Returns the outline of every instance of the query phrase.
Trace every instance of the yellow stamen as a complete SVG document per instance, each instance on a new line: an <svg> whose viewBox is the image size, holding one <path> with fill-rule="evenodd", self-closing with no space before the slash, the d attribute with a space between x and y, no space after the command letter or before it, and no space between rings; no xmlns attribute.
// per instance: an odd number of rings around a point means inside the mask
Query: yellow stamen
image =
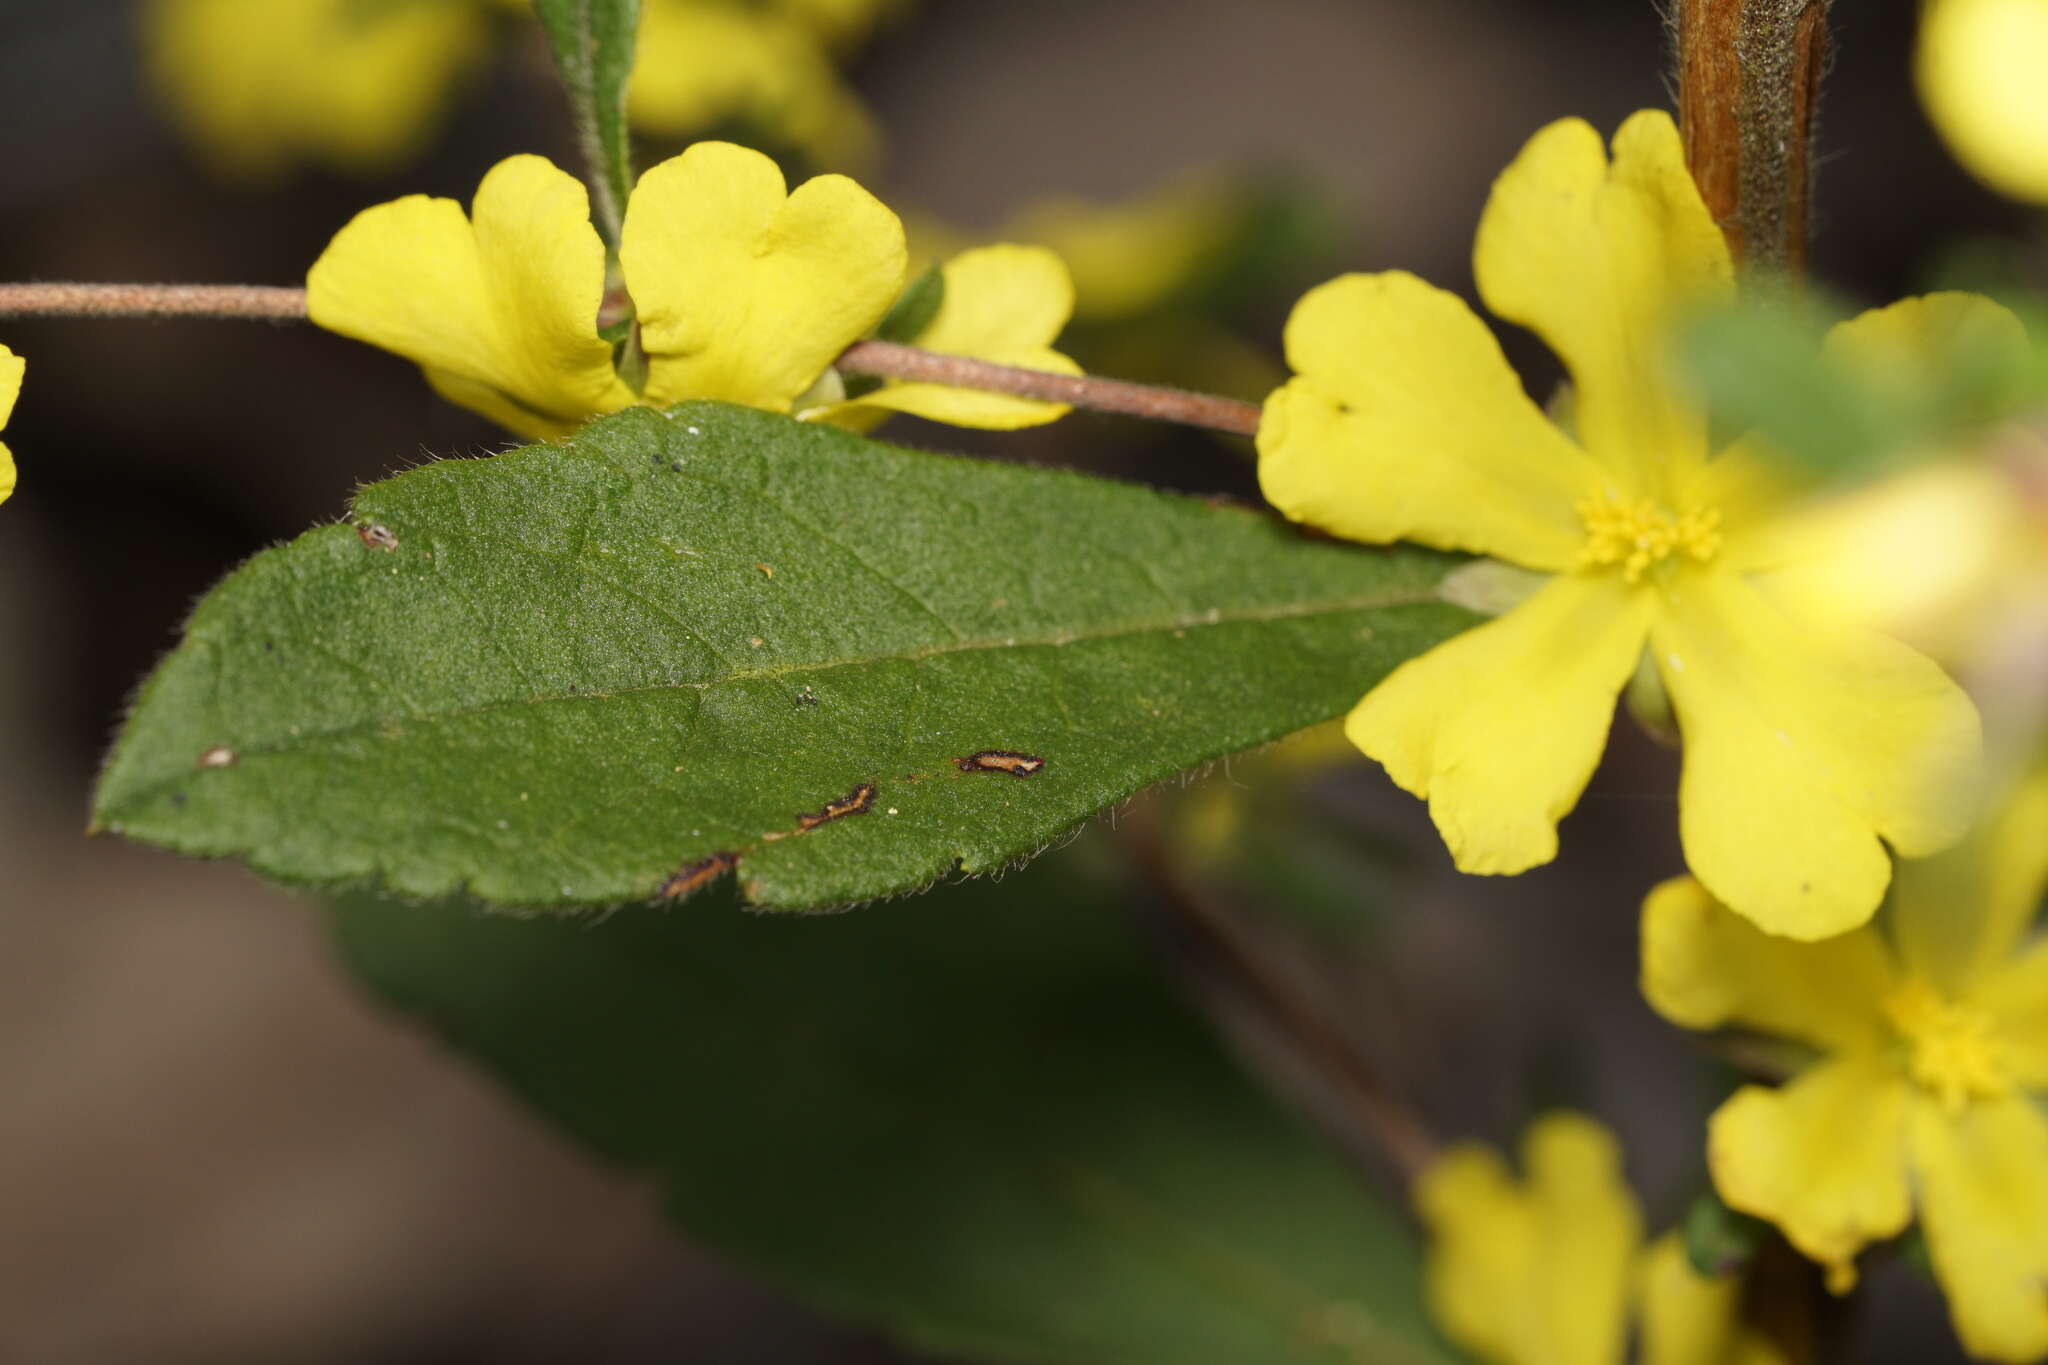
<svg viewBox="0 0 2048 1365"><path fill-rule="evenodd" d="M1917 977L1900 986L1884 1003L1886 1015L1907 1046L1907 1071L1914 1080L1936 1095L1945 1110L1956 1114L1973 1098L1998 1098L2012 1093L2014 1085L2006 1065L1995 1021L1983 1010L1950 1002Z"/></svg>
<svg viewBox="0 0 2048 1365"><path fill-rule="evenodd" d="M1650 498L1625 500L1610 491L1580 499L1576 509L1588 533L1580 559L1590 566L1621 565L1625 581L1636 584L1650 567L1681 552L1702 563L1711 559L1721 545L1720 512L1714 508L1692 508L1675 516Z"/></svg>

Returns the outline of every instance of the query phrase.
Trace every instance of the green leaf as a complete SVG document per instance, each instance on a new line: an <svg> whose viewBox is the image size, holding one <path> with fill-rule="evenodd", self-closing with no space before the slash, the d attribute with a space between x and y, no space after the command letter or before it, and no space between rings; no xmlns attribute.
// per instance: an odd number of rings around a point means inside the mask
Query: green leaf
<svg viewBox="0 0 2048 1365"><path fill-rule="evenodd" d="M1452 557L1416 550L1384 551L1314 539L1265 514L1065 472L916 453L767 413L703 402L663 413L634 408L588 426L573 441L427 465L361 491L350 519L256 556L200 604L181 643L145 685L103 778L94 809L104 828L193 855L234 855L287 882L332 886L368 878L405 896L469 895L524 907L596 906L684 891L736 864L751 900L792 909L828 907L919 888L952 871L991 872L1040 849L1081 820L1178 771L1341 714L1389 669L1475 619L1432 595Z"/></svg>
<svg viewBox="0 0 2048 1365"><path fill-rule="evenodd" d="M626 90L634 62L640 0L533 0L569 96L573 115L593 183L593 209L609 243L617 245L624 206L633 184L629 133L625 111Z"/></svg>
<svg viewBox="0 0 2048 1365"><path fill-rule="evenodd" d="M1711 1188L1699 1193L1687 1210L1681 1226L1684 1247L1691 1266L1699 1275L1716 1278L1738 1273L1750 1263L1775 1234L1771 1224L1729 1208Z"/></svg>
<svg viewBox="0 0 2048 1365"><path fill-rule="evenodd" d="M946 285L941 265L934 263L909 285L879 325L876 334L880 339L905 344L914 343L936 316L944 302Z"/></svg>
<svg viewBox="0 0 2048 1365"><path fill-rule="evenodd" d="M1886 457L1901 444L1901 415L1825 358L1820 350L1824 328L1813 319L1775 308L1732 308L1699 317L1679 338L1679 362L1705 396L1719 433L1728 439L1754 429L1768 439L1770 452L1784 457L1804 473L1840 478Z"/></svg>
<svg viewBox="0 0 2048 1365"><path fill-rule="evenodd" d="M1124 916L1072 850L999 882L973 882L847 916L811 920L740 914L726 899L681 911L630 910L597 923L480 915L470 906L349 899L333 911L343 957L364 981L490 1067L528 1101L613 1159L656 1173L678 1226L830 1311L880 1325L917 1346L966 1358L1080 1365L1282 1365L1305 1362L1423 1365L1443 1359L1425 1345L1412 1248L1402 1221L1367 1192L1366 1184L1244 1081L1136 951Z"/></svg>

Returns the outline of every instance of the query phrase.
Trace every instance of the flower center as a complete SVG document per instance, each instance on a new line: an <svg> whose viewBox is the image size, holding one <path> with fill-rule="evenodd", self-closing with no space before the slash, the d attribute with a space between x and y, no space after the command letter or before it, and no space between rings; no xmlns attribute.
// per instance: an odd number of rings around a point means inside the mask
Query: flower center
<svg viewBox="0 0 2048 1365"><path fill-rule="evenodd" d="M1653 566L1681 552L1702 563L1712 558L1721 544L1719 509L1694 507L1675 516L1652 498L1624 499L1610 491L1580 499L1576 508L1588 535L1580 557L1587 566L1621 566L1625 581L1634 584Z"/></svg>
<svg viewBox="0 0 2048 1365"><path fill-rule="evenodd" d="M1999 1098L2014 1090L1994 1020L1986 1011L1947 1001L1926 982L1913 978L1892 993L1883 1006L1887 1017L1907 1046L1906 1066L1911 1078L1937 1096L1945 1110L1959 1112L1971 1098Z"/></svg>

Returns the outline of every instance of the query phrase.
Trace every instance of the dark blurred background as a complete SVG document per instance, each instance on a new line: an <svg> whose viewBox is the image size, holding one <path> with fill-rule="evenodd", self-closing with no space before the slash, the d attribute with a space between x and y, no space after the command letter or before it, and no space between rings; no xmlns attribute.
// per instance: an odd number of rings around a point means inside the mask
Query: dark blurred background
<svg viewBox="0 0 2048 1365"><path fill-rule="evenodd" d="M22 479L0 522L0 1360L44 1362L891 1361L887 1345L818 1318L663 1230L648 1189L584 1156L448 1054L355 996L332 964L308 907L242 873L80 835L93 771L130 688L168 645L193 599L244 556L338 514L351 487L430 457L488 451L502 435L433 397L408 364L310 328L202 322L18 321L0 334L30 365L9 442ZM1575 112L1610 130L1632 109L1665 101L1663 24L1651 0L1049 0L1027 7L924 0L870 43L850 73L887 133L882 197L987 232L1035 196L1062 190L1114 201L1197 165L1287 165L1319 189L1341 225L1329 259L1282 262L1265 297L1238 301L1243 333L1270 350L1295 292L1336 270L1401 267L1470 294L1469 240L1489 181L1540 123ZM1615 1119L1656 1216L1669 1219L1697 1181L1697 1124L1711 1099L1685 1045L1634 994L1634 907L1644 887L1676 869L1668 758L1624 727L1553 868L1508 882L1457 879L1421 815L1363 763L1340 778L1346 819L1415 851L1374 953L1401 997L1374 1013L1383 1043L1442 1128L1504 1141L1565 1068L1572 1098ZM501 156L537 149L573 165L563 116L534 51L513 43L478 75L425 160L370 184L309 170L267 188L236 187L206 176L143 87L132 0L0 0L0 279L298 282L331 233L359 207L417 189L465 199ZM1912 292L1957 239L2025 232L2025 216L1969 182L1934 142L1907 80L1913 4L1839 4L1836 61L1823 106L1815 272L1861 303ZM1089 416L997 442L917 427L899 438L1102 469L1164 485L1248 493L1244 454L1202 436ZM1864 1358L1925 1361L1949 1352L1932 1289L1898 1272ZM1526 337L1509 340L1539 393L1556 371Z"/></svg>

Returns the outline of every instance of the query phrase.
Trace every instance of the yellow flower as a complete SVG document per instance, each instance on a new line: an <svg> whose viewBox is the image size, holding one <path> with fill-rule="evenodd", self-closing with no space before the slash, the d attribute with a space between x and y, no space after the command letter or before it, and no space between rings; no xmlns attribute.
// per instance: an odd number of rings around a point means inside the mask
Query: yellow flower
<svg viewBox="0 0 2048 1365"><path fill-rule="evenodd" d="M1460 869L1514 874L1555 857L1557 821L1574 806L1602 751L1616 696L1648 654L1686 738L1679 815L1688 865L1719 898L1771 931L1809 940L1867 921L1891 876L1885 844L1918 857L1960 837L1981 749L1975 708L1934 663L1891 639L1848 624L1796 616L1772 596L1763 574L1804 553L1795 506L1768 463L1739 444L1709 460L1705 421L1667 379L1660 340L1674 312L1730 289L1730 257L1686 170L1675 126L1661 111L1634 115L1616 135L1612 165L1590 126L1568 119L1539 131L1495 185L1478 232L1474 271L1493 312L1537 331L1564 360L1574 382L1576 435L1562 432L1529 400L1484 324L1456 297L1401 272L1340 277L1297 304L1284 335L1294 379L1269 398L1258 436L1262 490L1289 517L1357 541L1409 540L1493 556L1549 576L1525 602L1397 669L1350 713L1346 730L1404 789L1424 798ZM1844 324L1830 344L1852 352L1944 316L1945 301L1909 301Z"/></svg>
<svg viewBox="0 0 2048 1365"><path fill-rule="evenodd" d="M619 253L627 288L634 300L650 365L644 400L662 406L688 398L713 398L783 412L816 383L841 351L877 324L903 288L907 257L901 225L892 212L852 180L836 175L818 176L788 193L781 173L766 156L731 144L704 142L645 173L628 201Z"/></svg>
<svg viewBox="0 0 2048 1365"><path fill-rule="evenodd" d="M1005 234L1016 240L1041 243L1056 251L1073 269L1079 314L1092 321L1120 320L1151 311L1181 288L1235 231L1241 210L1229 184L1216 176L1197 176L1164 185L1126 201L1105 206L1072 196L1053 196L1034 202L1015 216Z"/></svg>
<svg viewBox="0 0 2048 1365"><path fill-rule="evenodd" d="M637 129L659 136L683 137L731 120L741 121L791 145L823 165L864 165L873 161L878 139L871 117L838 77L821 39L804 21L786 14L709 0L645 0L635 65L628 91L628 117Z"/></svg>
<svg viewBox="0 0 2048 1365"><path fill-rule="evenodd" d="M1643 987L1651 1004L1671 1021L1695 1030L1734 1026L1786 1038L1816 1050L1818 1058L1779 1089L1745 1086L1709 1122L1709 1158L1715 1183L1728 1205L1776 1223L1796 1247L1825 1266L1838 1293L1855 1283L1854 1258L1865 1245L1900 1234L1917 1213L1960 1338L1972 1355L2004 1361L2035 1361L2048 1350L2048 1119L2037 1106L2048 1094L2048 943L2032 937L2034 917L2048 884L2048 778L2035 777L1971 840L1932 860L1902 863L1884 924L1811 945L1768 937L1731 914L1690 878L1667 882L1646 899L1642 920Z"/></svg>
<svg viewBox="0 0 2048 1365"><path fill-rule="evenodd" d="M2048 0L1935 0L1925 8L1916 56L1916 75L1923 104L1953 153L1973 174L2009 196L2048 204L2048 85L2040 77L2048 59Z"/></svg>
<svg viewBox="0 0 2048 1365"><path fill-rule="evenodd" d="M617 260L647 366L637 391L622 378L598 321L606 290L606 255L580 182L536 155L510 157L485 176L468 217L454 201L416 195L365 210L339 232L308 275L308 311L315 323L414 360L440 394L533 439L565 435L590 417L642 402L658 406L707 397L774 411L840 415L836 356L875 327L904 288L906 257L902 225L891 211L846 176L820 175L790 191L770 158L732 143L700 143L642 175L626 207ZM1043 250L1001 247L969 252L948 265L948 294L919 342L941 351L1074 374L1073 363L1049 348L1072 302L1063 266ZM963 425L1008 428L1053 420L1064 407L925 384L887 384L857 400L862 409L897 409Z"/></svg>
<svg viewBox="0 0 2048 1365"><path fill-rule="evenodd" d="M0 345L0 429L4 427L11 415L21 389L26 363L8 348ZM0 443L0 502L6 501L16 486L16 470L10 451L4 443Z"/></svg>
<svg viewBox="0 0 2048 1365"><path fill-rule="evenodd" d="M361 0L151 0L144 13L144 48L155 84L198 148L225 172L248 178L275 176L303 157L359 174L385 169L415 151L458 76L485 52L488 20L473 0L411 0L407 3L366 4Z"/></svg>
<svg viewBox="0 0 2048 1365"><path fill-rule="evenodd" d="M1581 1114L1553 1113L1538 1119L1523 1136L1522 1159L1527 1179L1517 1180L1496 1152L1479 1144L1463 1144L1446 1152L1417 1179L1414 1204L1431 1240L1424 1269L1428 1310L1448 1340L1488 1365L1622 1365L1633 1311L1640 1321L1643 1365L1780 1365L1782 1352L1739 1320L1740 1280L1703 1278L1690 1267L1677 1236L1667 1234L1645 1249L1641 1209L1622 1177L1619 1148L1606 1128Z"/></svg>
<svg viewBox="0 0 2048 1365"><path fill-rule="evenodd" d="M756 152L725 143L703 143L645 173L628 202L619 256L648 361L644 392L635 395L614 369L613 348L597 331L607 263L582 184L541 157L516 155L486 175L468 218L454 201L415 195L363 211L339 233L308 274L308 313L323 327L386 348L420 364L437 392L528 437L564 435L592 416L643 401L663 406L687 398L714 398L782 412L814 385L839 352L875 325L902 287L905 264L901 226L889 210L844 176L820 176L789 192L773 162Z"/></svg>
<svg viewBox="0 0 2048 1365"><path fill-rule="evenodd" d="M1050 346L1066 324L1073 305L1073 288L1065 266L1057 255L1040 247L998 245L965 250L940 267L945 289L939 309L911 342L925 350L1076 376L1082 367ZM863 429L893 410L968 427L1009 430L1055 421L1069 410L1068 405L927 383L889 380L868 394L803 410L805 419L830 421Z"/></svg>
<svg viewBox="0 0 2048 1365"><path fill-rule="evenodd" d="M865 39L877 24L892 17L907 5L907 0L774 0L773 8L805 24L828 42L841 48Z"/></svg>

